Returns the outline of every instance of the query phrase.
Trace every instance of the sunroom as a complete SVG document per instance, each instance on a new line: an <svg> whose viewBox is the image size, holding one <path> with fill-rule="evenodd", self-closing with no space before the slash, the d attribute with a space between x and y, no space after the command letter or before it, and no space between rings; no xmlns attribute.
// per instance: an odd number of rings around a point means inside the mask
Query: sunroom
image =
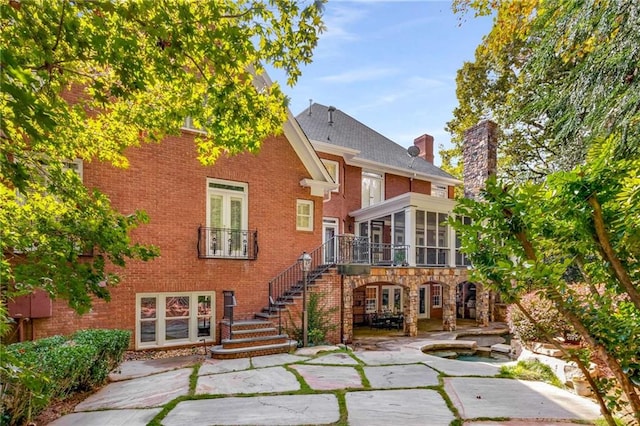
<svg viewBox="0 0 640 426"><path fill-rule="evenodd" d="M350 213L355 222L356 236L368 240L370 249L368 263L373 265L390 266L446 267L463 267L471 264L460 250L460 242L453 229L447 222L456 204L456 200L417 193L406 193ZM458 220L466 221L470 219L462 217Z"/></svg>

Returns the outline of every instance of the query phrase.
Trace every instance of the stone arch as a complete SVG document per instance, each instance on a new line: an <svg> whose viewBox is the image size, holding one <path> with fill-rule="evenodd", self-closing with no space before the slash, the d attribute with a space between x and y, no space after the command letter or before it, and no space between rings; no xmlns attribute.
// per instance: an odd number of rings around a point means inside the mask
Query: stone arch
<svg viewBox="0 0 640 426"><path fill-rule="evenodd" d="M456 318L463 318L474 319L479 326L488 326L491 316L491 312L490 292L484 288L482 284L477 282L466 280L461 280L456 286Z"/></svg>
<svg viewBox="0 0 640 426"><path fill-rule="evenodd" d="M443 310L442 315L443 330L452 331L456 329L455 312L455 299L457 282L466 279L467 270L458 268L372 268L370 274L366 275L343 276L343 341L348 342L352 341L353 335L353 290L368 285L386 283L403 287L404 298L404 334L408 336L416 336L418 332L417 324L419 293L419 288L422 283L434 282L442 285Z"/></svg>

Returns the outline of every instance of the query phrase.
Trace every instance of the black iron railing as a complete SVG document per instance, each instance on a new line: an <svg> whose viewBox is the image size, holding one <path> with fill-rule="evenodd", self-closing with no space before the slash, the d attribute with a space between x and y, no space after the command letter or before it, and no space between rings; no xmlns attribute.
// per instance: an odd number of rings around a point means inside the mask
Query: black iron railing
<svg viewBox="0 0 640 426"><path fill-rule="evenodd" d="M338 235L308 253L311 257L311 266L307 277L308 283L312 283L331 267L337 264L364 264L394 266L407 266L408 246L389 244L372 244L369 238L349 235ZM295 296L301 294L304 283L304 277L300 262L297 261L269 282L269 308L272 313L277 313L280 321L280 312L283 306L289 302Z"/></svg>
<svg viewBox="0 0 640 426"><path fill-rule="evenodd" d="M293 297L301 293L304 285L303 281L304 277L300 262L297 261L269 282L269 308L280 316L282 307L286 304L290 302ZM317 247L308 253L311 257L311 266L307 276L308 283L311 283L318 278L336 262L333 256L327 256L336 251L330 248L335 248L336 240L337 236L329 241Z"/></svg>
<svg viewBox="0 0 640 426"><path fill-rule="evenodd" d="M257 230L243 230L224 228L214 228L198 227L198 240L197 249L199 258L219 258L256 260L258 253L258 234Z"/></svg>

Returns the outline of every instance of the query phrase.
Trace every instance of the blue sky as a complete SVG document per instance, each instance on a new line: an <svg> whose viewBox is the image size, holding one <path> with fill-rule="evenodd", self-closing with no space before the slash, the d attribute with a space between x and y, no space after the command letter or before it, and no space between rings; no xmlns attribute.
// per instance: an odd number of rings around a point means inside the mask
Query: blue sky
<svg viewBox="0 0 640 426"><path fill-rule="evenodd" d="M435 163L440 164L437 148L439 144L449 145L450 135L444 129L446 122L452 118L452 111L457 106L455 78L464 61L472 61L476 47L490 30L492 22L490 17L475 18L471 15L461 16L453 14L450 1L359 1L329 0L325 8L324 19L327 29L321 36L312 64L303 67L301 77L294 88L288 87L281 73L269 69L269 77L280 82L285 93L291 98L290 108L295 116L309 106L309 100L326 105L332 105L403 146L410 146L416 137L426 133L434 135Z"/></svg>

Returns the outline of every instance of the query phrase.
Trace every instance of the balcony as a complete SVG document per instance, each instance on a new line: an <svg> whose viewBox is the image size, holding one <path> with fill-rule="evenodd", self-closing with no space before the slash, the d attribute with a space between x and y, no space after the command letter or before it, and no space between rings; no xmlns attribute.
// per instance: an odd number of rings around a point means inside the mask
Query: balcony
<svg viewBox="0 0 640 426"><path fill-rule="evenodd" d="M258 253L258 247L257 230L244 230L224 228L214 228L198 227L198 242L197 249L199 258L233 259L256 260Z"/></svg>
<svg viewBox="0 0 640 426"><path fill-rule="evenodd" d="M343 264L366 264L380 266L408 266L407 259L408 246L384 243L372 243L368 237L341 235L336 237L337 249L337 256L334 263Z"/></svg>

